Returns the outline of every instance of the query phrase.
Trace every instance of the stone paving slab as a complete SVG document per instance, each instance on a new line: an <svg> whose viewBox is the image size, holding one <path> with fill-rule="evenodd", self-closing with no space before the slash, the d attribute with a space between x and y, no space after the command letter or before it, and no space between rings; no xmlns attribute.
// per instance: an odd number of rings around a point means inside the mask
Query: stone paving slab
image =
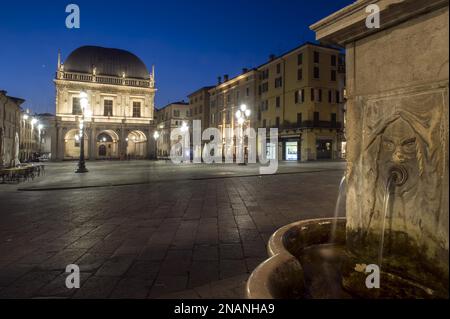
<svg viewBox="0 0 450 319"><path fill-rule="evenodd" d="M338 185L344 170L325 169L318 171L276 175L155 182L143 185L32 192L16 191L17 186L0 184L0 298L157 298L174 294L208 297L217 296L234 298L243 296L237 285L212 284L240 276L246 279L256 266L266 258L266 243L271 234L279 227L296 220L332 216L337 195ZM79 265L81 270L81 288L76 290L65 289L65 266L72 263Z"/></svg>

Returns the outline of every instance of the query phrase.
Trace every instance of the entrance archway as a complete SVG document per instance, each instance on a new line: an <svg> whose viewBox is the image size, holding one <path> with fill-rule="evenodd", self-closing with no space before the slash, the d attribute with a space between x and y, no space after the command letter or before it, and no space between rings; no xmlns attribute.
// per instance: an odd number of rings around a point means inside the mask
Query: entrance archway
<svg viewBox="0 0 450 319"><path fill-rule="evenodd" d="M143 159L147 157L147 138L145 134L141 131L137 130L134 130L129 133L126 139L127 145L127 156L128 158L139 159Z"/></svg>
<svg viewBox="0 0 450 319"><path fill-rule="evenodd" d="M78 129L72 129L67 132L64 139L64 159L78 159L80 155L80 133ZM89 152L88 147L89 143L88 138L88 136L85 132L84 139L84 149L85 159L89 158Z"/></svg>
<svg viewBox="0 0 450 319"><path fill-rule="evenodd" d="M111 159L118 158L119 151L118 150L119 142L118 144L119 138L117 133L112 130L107 130L100 132L97 136L96 142L97 146L97 158L102 159Z"/></svg>

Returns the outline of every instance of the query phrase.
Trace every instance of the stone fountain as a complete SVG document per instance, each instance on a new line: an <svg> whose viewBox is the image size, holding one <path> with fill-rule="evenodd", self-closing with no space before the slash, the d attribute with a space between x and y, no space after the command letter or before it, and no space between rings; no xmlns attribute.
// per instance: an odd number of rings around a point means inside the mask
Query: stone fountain
<svg viewBox="0 0 450 319"><path fill-rule="evenodd" d="M333 219L301 221L285 226L276 232L269 241L268 250L270 257L253 272L247 284L247 298L353 298L448 298L449 260L448 146L449 38L449 0L384 0L372 1L360 0L311 26L318 40L323 43L342 46L346 50L347 146L346 196L346 219L337 221L336 241L329 245ZM371 3L378 5L380 22L379 28L369 28L366 23L369 14L366 10ZM366 286L368 265L376 265L380 271L379 289ZM339 286L330 294L331 281Z"/></svg>

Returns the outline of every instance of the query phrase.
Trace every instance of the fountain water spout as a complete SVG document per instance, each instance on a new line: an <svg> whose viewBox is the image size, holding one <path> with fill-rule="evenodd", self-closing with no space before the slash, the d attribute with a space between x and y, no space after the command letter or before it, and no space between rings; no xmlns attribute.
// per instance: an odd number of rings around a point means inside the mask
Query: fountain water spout
<svg viewBox="0 0 450 319"><path fill-rule="evenodd" d="M407 180L408 178L408 174L404 166L400 165L392 166L389 172L389 178L391 178L394 185L398 187L403 185Z"/></svg>
<svg viewBox="0 0 450 319"><path fill-rule="evenodd" d="M330 243L335 243L336 239L336 235L337 225L340 207L341 205L342 197L346 194L344 193L345 185L345 175L344 175L341 180L339 186L338 196L336 202L334 213L334 217L332 223L332 227L330 237Z"/></svg>

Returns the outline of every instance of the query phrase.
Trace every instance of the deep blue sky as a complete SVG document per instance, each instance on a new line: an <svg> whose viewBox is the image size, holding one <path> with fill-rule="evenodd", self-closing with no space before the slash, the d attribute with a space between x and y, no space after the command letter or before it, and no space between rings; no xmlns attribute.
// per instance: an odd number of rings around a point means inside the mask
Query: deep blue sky
<svg viewBox="0 0 450 319"><path fill-rule="evenodd" d="M115 1L98 0L46 1L15 1L2 1L0 9L0 89L7 90L8 94L26 99L25 106L37 112L54 112L54 88L52 80L56 69L58 48L62 50L63 60L75 48L87 44L126 49L138 55L149 68L155 63L157 85L156 106L160 107L172 101L187 99L186 95L203 86L215 84L218 75L228 74L235 75L244 67L253 67L265 62L270 54L280 54L293 48L305 41L313 41L314 35L307 26L354 1L350 0L240 0L217 1L213 0ZM65 25L65 6L70 3L79 4L81 12L81 29L67 29Z"/></svg>

